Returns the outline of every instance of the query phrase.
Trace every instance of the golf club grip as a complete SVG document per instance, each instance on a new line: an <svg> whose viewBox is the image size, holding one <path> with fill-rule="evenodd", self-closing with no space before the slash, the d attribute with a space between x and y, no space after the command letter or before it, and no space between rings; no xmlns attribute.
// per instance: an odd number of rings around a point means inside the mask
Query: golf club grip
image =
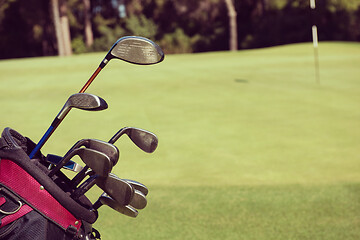
<svg viewBox="0 0 360 240"><path fill-rule="evenodd" d="M103 68L99 66L89 79L82 88L79 92L80 93L84 93L96 77L102 69Z"/></svg>

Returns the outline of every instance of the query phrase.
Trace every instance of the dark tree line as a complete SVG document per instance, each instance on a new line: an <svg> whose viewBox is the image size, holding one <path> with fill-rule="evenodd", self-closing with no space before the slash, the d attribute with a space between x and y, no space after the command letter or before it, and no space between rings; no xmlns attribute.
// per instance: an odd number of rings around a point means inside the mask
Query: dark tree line
<svg viewBox="0 0 360 240"><path fill-rule="evenodd" d="M313 21L317 23L320 41L329 40L360 41L360 0L316 0L317 7L315 12L311 12L309 5L309 0L160 0L0 0L0 58L9 58L54 55L65 55L93 51L106 51L119 37L127 35L138 35L150 38L156 42L168 53L175 53L246 49L300 42L311 41L311 28Z"/></svg>

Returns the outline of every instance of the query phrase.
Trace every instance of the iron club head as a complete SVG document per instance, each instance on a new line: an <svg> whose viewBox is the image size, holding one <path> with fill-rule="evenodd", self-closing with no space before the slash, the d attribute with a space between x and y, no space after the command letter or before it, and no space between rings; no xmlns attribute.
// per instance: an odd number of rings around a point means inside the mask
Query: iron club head
<svg viewBox="0 0 360 240"><path fill-rule="evenodd" d="M156 135L155 134L145 130L139 128L129 127L125 127L121 129L109 140L109 144L110 143L114 144L123 134L127 134L128 136L139 148L148 153L151 153L155 151L158 145L158 139Z"/></svg>
<svg viewBox="0 0 360 240"><path fill-rule="evenodd" d="M52 169L48 175L51 177L52 176L58 171L67 163L70 161L73 156L78 155L85 164L90 168L97 174L101 176L107 176L110 172L113 166L112 162L111 161L107 155L101 152L92 149L84 148L77 148L67 153L56 167Z"/></svg>
<svg viewBox="0 0 360 240"><path fill-rule="evenodd" d="M147 204L147 200L144 194L141 192L137 190L134 190L134 196L132 200L130 201L129 205L137 209L143 209L145 208Z"/></svg>
<svg viewBox="0 0 360 240"><path fill-rule="evenodd" d="M134 180L126 179L122 179L124 180L131 184L135 190L137 190L141 192L142 192L146 197L149 191L147 187L143 184ZM111 172L110 174L112 174Z"/></svg>
<svg viewBox="0 0 360 240"><path fill-rule="evenodd" d="M103 193L95 203L93 206L96 210L103 205L109 206L110 207L116 211L127 216L135 218L138 214L138 211L132 207L128 205L124 205L120 204L117 202L107 194L105 193Z"/></svg>

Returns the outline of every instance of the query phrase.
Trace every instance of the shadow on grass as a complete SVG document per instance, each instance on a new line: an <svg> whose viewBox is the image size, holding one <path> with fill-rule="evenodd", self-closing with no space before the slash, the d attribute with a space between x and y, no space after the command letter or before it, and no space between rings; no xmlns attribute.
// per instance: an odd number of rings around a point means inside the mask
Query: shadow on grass
<svg viewBox="0 0 360 240"><path fill-rule="evenodd" d="M237 83L249 83L249 81L244 79L235 79L234 81Z"/></svg>

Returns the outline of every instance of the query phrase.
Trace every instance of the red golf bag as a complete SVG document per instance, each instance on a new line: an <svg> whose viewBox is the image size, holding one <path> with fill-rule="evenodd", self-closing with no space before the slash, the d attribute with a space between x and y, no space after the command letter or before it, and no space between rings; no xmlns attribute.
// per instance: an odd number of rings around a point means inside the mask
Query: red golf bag
<svg viewBox="0 0 360 240"><path fill-rule="evenodd" d="M69 180L65 175L60 172L51 178L47 174L49 171L44 163L44 156L39 152L32 160L27 156L36 145L28 138L9 128L5 128L1 135L0 142L0 239L15 240L43 240L47 239L56 240L85 239L100 239L100 234L90 225L97 220L97 212L93 210L91 202L83 195L78 201L74 201L69 195L70 188L68 186Z"/></svg>

